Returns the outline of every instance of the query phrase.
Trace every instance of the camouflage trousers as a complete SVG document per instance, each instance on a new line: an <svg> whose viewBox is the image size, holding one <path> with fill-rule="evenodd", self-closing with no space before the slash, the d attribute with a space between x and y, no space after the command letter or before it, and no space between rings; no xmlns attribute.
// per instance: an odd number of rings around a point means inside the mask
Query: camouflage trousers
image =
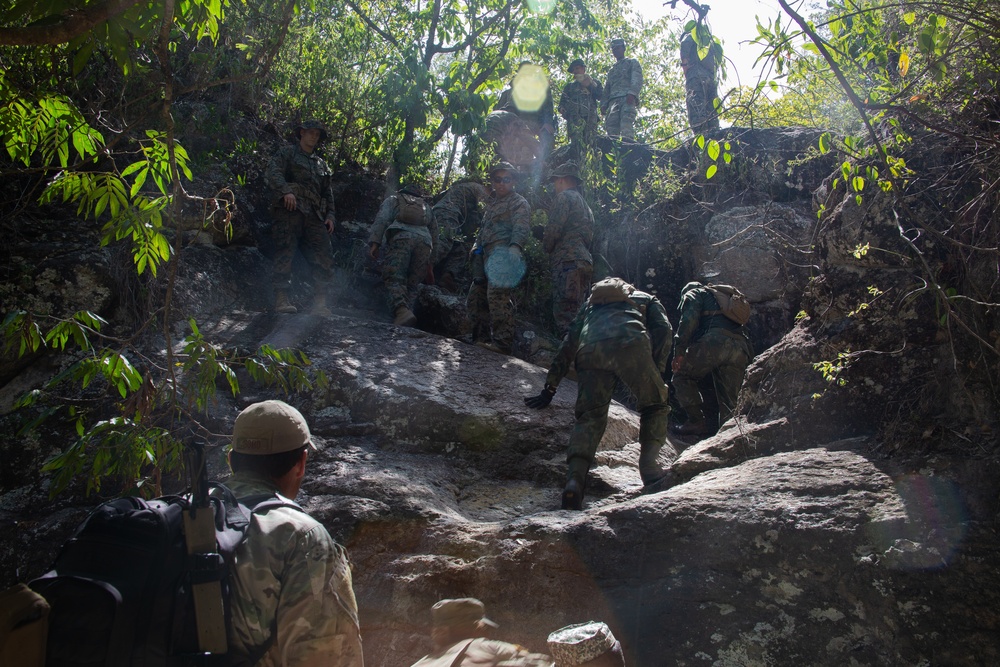
<svg viewBox="0 0 1000 667"><path fill-rule="evenodd" d="M575 118L566 122L567 135L570 140L571 146L576 147L580 144L586 145L590 145L597 131L598 123L597 113L595 110L594 115L586 117ZM577 157L581 157L578 150Z"/></svg>
<svg viewBox="0 0 1000 667"><path fill-rule="evenodd" d="M710 78L696 78L686 81L686 103L689 122L692 131L697 134L713 130L718 130L720 126L718 116L713 102L718 96L716 83Z"/></svg>
<svg viewBox="0 0 1000 667"><path fill-rule="evenodd" d="M273 223L271 229L275 251L272 284L275 289L290 289L292 264L296 247L300 247L316 279L325 282L331 280L333 267L332 248L329 234L323 222L313 214L286 210L282 208L271 208Z"/></svg>
<svg viewBox="0 0 1000 667"><path fill-rule="evenodd" d="M410 307L412 296L420 282L426 278L432 249L422 239L414 237L401 237L397 235L388 241L385 249L381 271L384 285L387 291L387 300L391 313L401 307Z"/></svg>
<svg viewBox="0 0 1000 667"><path fill-rule="evenodd" d="M575 359L578 381L578 393L575 409L576 422L571 435L566 460L579 457L591 464L606 429L609 408L617 378L621 380L635 396L640 418L639 440L642 452L656 454L666 441L670 409L668 403L668 390L653 360L649 339L643 339L622 343L615 338L580 347Z"/></svg>
<svg viewBox="0 0 1000 667"><path fill-rule="evenodd" d="M741 335L725 333L722 329L710 329L687 348L681 369L673 373L672 383L677 401L687 414L688 420L694 422L704 421L703 401L698 385L702 378L711 375L720 410L719 425L724 423L733 415L746 368L749 363L751 352L748 341Z"/></svg>
<svg viewBox="0 0 1000 667"><path fill-rule="evenodd" d="M467 310L469 319L472 326L473 336L476 341L489 341L492 331L492 341L503 350L508 351L513 347L515 329L514 320L514 307L512 298L513 288L500 288L490 285L481 278L476 281L475 276L467 298Z"/></svg>
<svg viewBox="0 0 1000 667"><path fill-rule="evenodd" d="M611 100L605 120L605 129L608 137L618 137L630 141L635 141L635 124L638 113L636 105L629 105L624 97Z"/></svg>
<svg viewBox="0 0 1000 667"><path fill-rule="evenodd" d="M556 263L552 268L553 298L553 315L559 336L564 336L568 330L583 302L587 297L592 283L593 267L592 263L581 261Z"/></svg>

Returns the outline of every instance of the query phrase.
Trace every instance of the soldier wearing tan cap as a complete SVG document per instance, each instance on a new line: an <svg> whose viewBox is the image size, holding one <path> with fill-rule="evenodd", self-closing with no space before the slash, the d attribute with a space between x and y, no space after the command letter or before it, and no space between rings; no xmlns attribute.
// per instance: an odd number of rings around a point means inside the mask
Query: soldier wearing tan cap
<svg viewBox="0 0 1000 667"><path fill-rule="evenodd" d="M415 663L412 667L479 667L502 664L506 667L551 667L551 660L545 655L531 653L521 646L486 638L498 625L486 617L483 603L476 598L443 599L431 607L432 625L431 634L435 650Z"/></svg>
<svg viewBox="0 0 1000 667"><path fill-rule="evenodd" d="M626 667L620 643L616 639L608 626L602 622L589 621L585 623L568 626L549 634L548 646L556 667Z"/></svg>
<svg viewBox="0 0 1000 667"><path fill-rule="evenodd" d="M356 601L352 586L351 566L346 551L332 539L325 527L288 499L295 499L303 480L309 452L315 449L307 422L297 409L277 399L251 404L236 417L229 460L234 474L226 484L239 499L286 498L287 506L272 507L253 513L247 537L236 552L233 580L231 651L235 664L252 664L262 667L363 667L363 660Z"/></svg>

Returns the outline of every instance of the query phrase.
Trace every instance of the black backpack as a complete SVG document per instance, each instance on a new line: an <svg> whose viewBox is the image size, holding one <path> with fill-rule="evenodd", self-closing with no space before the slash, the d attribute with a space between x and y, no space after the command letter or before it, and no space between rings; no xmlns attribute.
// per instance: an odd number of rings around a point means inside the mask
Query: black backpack
<svg viewBox="0 0 1000 667"><path fill-rule="evenodd" d="M237 500L230 490L221 484L212 484L216 493L207 499L214 506L216 553L187 554L183 513L192 511L192 500L186 496L168 496L149 501L133 497L118 498L100 505L81 524L72 538L62 548L51 570L29 584L47 600L51 607L46 664L50 667L170 667L236 664L225 655L207 655L199 649L193 584L220 581L227 637L229 628L229 578L235 551L246 535L252 513L276 507L301 507L288 500L272 495ZM258 659L270 646L259 647Z"/></svg>

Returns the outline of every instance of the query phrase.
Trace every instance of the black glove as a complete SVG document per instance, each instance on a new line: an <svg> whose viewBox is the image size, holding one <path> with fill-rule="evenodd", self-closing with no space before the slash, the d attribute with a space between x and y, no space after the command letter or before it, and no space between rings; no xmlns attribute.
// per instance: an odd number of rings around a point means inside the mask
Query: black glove
<svg viewBox="0 0 1000 667"><path fill-rule="evenodd" d="M552 399L556 392L556 387L546 384L539 394L538 396L526 397L523 399L526 406L535 409L542 409L546 407L551 403Z"/></svg>

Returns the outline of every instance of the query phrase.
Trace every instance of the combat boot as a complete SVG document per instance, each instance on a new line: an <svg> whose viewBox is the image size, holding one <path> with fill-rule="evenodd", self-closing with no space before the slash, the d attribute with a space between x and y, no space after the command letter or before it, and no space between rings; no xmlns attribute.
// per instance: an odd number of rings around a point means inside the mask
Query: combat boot
<svg viewBox="0 0 1000 667"><path fill-rule="evenodd" d="M317 283L315 287L313 302L311 312L314 315L324 317L331 316L332 312L328 307L326 301L326 292L325 285L321 283Z"/></svg>
<svg viewBox="0 0 1000 667"><path fill-rule="evenodd" d="M287 290L279 289L275 293L275 303L274 310L278 313L293 314L297 312L297 308L291 304L288 298Z"/></svg>
<svg viewBox="0 0 1000 667"><path fill-rule="evenodd" d="M417 321L417 318L411 310L405 306L398 306L394 313L394 325L407 327L411 327L415 325Z"/></svg>
<svg viewBox="0 0 1000 667"><path fill-rule="evenodd" d="M575 456L569 459L569 467L567 477L567 482L562 495L561 508L565 510L582 510L586 476L590 466L588 462L581 457Z"/></svg>
<svg viewBox="0 0 1000 667"><path fill-rule="evenodd" d="M665 473L656 460L663 444L655 444L653 445L642 445L638 464L639 468L640 476L644 486L653 484L663 478Z"/></svg>

